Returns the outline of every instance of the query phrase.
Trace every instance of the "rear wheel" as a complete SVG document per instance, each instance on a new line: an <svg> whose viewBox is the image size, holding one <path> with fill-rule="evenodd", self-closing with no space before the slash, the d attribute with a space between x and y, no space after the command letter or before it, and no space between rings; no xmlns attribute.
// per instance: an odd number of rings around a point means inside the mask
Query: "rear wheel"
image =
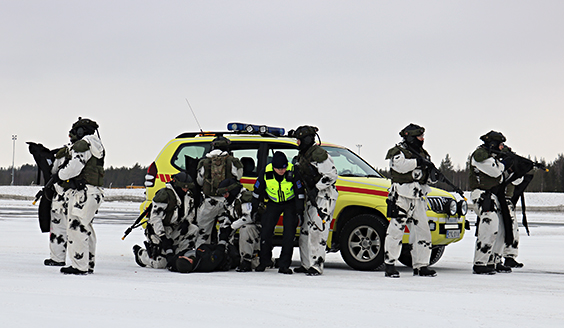
<svg viewBox="0 0 564 328"><path fill-rule="evenodd" d="M401 254L398 260L403 264L408 267L412 267L412 259L410 251L408 244L404 244L402 248ZM437 246L433 246L432 251L431 249L430 264L428 265L433 265L438 262L444 253L445 247L447 246L441 245Z"/></svg>
<svg viewBox="0 0 564 328"><path fill-rule="evenodd" d="M361 214L353 218L345 224L340 235L340 250L343 260L353 269L366 271L378 269L383 267L384 259L384 242L388 221L378 216L371 214Z"/></svg>

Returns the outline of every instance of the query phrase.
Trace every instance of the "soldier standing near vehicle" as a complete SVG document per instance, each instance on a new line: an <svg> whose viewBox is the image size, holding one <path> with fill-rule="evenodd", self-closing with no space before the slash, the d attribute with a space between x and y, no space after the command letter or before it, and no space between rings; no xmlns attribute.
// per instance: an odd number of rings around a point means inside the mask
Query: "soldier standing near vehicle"
<svg viewBox="0 0 564 328"><path fill-rule="evenodd" d="M243 167L240 161L229 153L230 140L220 135L211 142L211 151L198 163L197 174L197 183L201 186L204 197L197 214L197 225L200 229L198 235L196 246L204 244L208 244L212 241L211 234L218 218L223 214L225 201L224 197L217 195L217 189L220 182L226 179L233 178L239 181L243 173Z"/></svg>
<svg viewBox="0 0 564 328"><path fill-rule="evenodd" d="M99 136L94 134L98 128L98 123L89 119L79 117L78 121L74 123L69 133L73 144L69 156L69 160L54 176L57 181L63 180L69 182L68 200L68 226L67 233L68 239L67 252L71 261L71 266L61 268L61 272L65 274L80 274L93 273L95 262L96 236L92 225L94 216L103 200L103 193L102 189L104 172L103 168L105 151Z"/></svg>
<svg viewBox="0 0 564 328"><path fill-rule="evenodd" d="M160 269L165 268L172 256L195 248L196 239L198 227L191 223L197 210L195 206L194 193L195 186L191 177L183 171L172 176L172 181L168 183L156 193L153 199L151 212L148 218L145 234L147 238L146 249L144 249L138 245L133 246L136 263L142 267L148 267Z"/></svg>
<svg viewBox="0 0 564 328"><path fill-rule="evenodd" d="M392 182L388 196L388 217L390 221L387 231L384 245L385 253L385 277L399 278L399 273L394 266L401 253L403 236L406 224L410 230L409 242L411 252L414 275L432 277L436 276L436 272L428 268L431 254L431 234L426 213L427 207L426 196L431 190L427 183L431 175L432 164L428 152L423 148L425 128L414 124L410 124L399 133L403 141L388 151L386 158L389 162ZM415 152L421 155L417 156Z"/></svg>
<svg viewBox="0 0 564 328"><path fill-rule="evenodd" d="M302 219L303 217L305 196L301 181L294 174L294 166L288 162L286 155L282 152L276 151L272 158L272 163L268 164L264 170L260 172L253 191L252 210L253 214L258 212L259 205L266 197L268 200L265 205L266 208L261 217L260 256L260 265L254 270L259 271L264 271L269 267L273 267L272 258L272 240L275 227L282 213L283 215L283 233L282 248L279 260L279 273L288 274L294 273L290 268L294 245L294 239L299 219L297 212Z"/></svg>
<svg viewBox="0 0 564 328"><path fill-rule="evenodd" d="M218 246L223 245L228 257L231 252L228 251L234 244L234 236L236 231L239 230L239 237L238 246L239 256L232 256L232 260L239 260L237 272L248 272L258 265L258 256L260 248L259 240L259 228L251 215L252 207L251 203L252 197L252 193L242 186L240 182L232 178L222 181L218 186L218 194L225 198L225 211L223 216L218 219L219 229Z"/></svg>
<svg viewBox="0 0 564 328"><path fill-rule="evenodd" d="M338 193L335 185L338 175L332 159L326 151L314 142L318 129L312 126L300 126L294 131L290 131L288 135L297 139L299 151L296 164L296 170L299 174L299 178L305 185L307 200L299 239L301 266L295 269L294 272L300 272L315 276L323 273L328 236L332 220Z"/></svg>
<svg viewBox="0 0 564 328"><path fill-rule="evenodd" d="M471 196L472 201L478 205L478 217L477 234L473 270L474 274L494 274L498 272L509 273L512 269L500 263L504 246L505 232L503 221L501 202L506 199L500 200L496 194L495 190L500 187L504 179L505 166L498 157L499 152L503 150L506 139L500 132L492 131L480 137L484 144L478 147L472 154L470 159L469 186L472 191Z"/></svg>

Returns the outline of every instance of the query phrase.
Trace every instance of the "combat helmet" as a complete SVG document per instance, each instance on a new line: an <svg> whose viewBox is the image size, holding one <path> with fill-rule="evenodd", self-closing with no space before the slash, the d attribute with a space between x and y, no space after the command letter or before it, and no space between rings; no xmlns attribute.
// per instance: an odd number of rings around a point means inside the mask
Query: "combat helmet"
<svg viewBox="0 0 564 328"><path fill-rule="evenodd" d="M91 119L79 117L77 121L73 124L69 132L69 136L72 142L82 139L86 135L90 135L94 133L99 127L97 123Z"/></svg>
<svg viewBox="0 0 564 328"><path fill-rule="evenodd" d="M173 187L180 188L180 189L184 188L188 188L189 190L194 189L195 185L192 178L185 172L180 172L172 176L172 183Z"/></svg>
<svg viewBox="0 0 564 328"><path fill-rule="evenodd" d="M423 145L423 141L419 140L417 137L421 136L425 133L425 128L421 126L411 123L399 132L400 135L405 141L408 145L410 145L415 148L421 148Z"/></svg>
<svg viewBox="0 0 564 328"><path fill-rule="evenodd" d="M295 130L289 131L288 136L294 138L299 139L300 143L298 147L301 152L305 151L311 147L315 142L315 137L319 129L317 127L313 126L304 125L299 127Z"/></svg>
<svg viewBox="0 0 564 328"><path fill-rule="evenodd" d="M487 148L492 149L498 149L500 144L506 141L506 139L504 135L500 132L494 131L492 130L479 138L483 141Z"/></svg>
<svg viewBox="0 0 564 328"><path fill-rule="evenodd" d="M230 140L222 136L217 136L211 143L211 149L213 150L218 149L224 151L229 151L229 149L231 142Z"/></svg>

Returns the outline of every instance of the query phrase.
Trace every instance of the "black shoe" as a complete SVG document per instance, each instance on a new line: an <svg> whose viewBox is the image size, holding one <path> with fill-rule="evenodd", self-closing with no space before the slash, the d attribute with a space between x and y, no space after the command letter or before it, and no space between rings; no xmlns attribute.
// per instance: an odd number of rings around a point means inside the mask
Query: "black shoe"
<svg viewBox="0 0 564 328"><path fill-rule="evenodd" d="M79 270L71 266L67 266L69 267L65 267L61 268L60 272L64 274L84 275L85 275L89 272Z"/></svg>
<svg viewBox="0 0 564 328"><path fill-rule="evenodd" d="M260 272L264 272L267 268L271 268L273 267L273 263L271 262L267 262L269 263L260 263L255 269L255 271Z"/></svg>
<svg viewBox="0 0 564 328"><path fill-rule="evenodd" d="M309 268L306 272L306 275L309 276L317 276L321 275L321 272L320 272L316 269L313 267Z"/></svg>
<svg viewBox="0 0 564 328"><path fill-rule="evenodd" d="M44 260L44 265L47 266L64 266L65 264L65 262L58 262L53 260L49 258Z"/></svg>
<svg viewBox="0 0 564 328"><path fill-rule="evenodd" d="M88 274L93 274L94 272L94 270L92 269L88 269L88 273L87 271Z"/></svg>
<svg viewBox="0 0 564 328"><path fill-rule="evenodd" d="M278 273L287 274L293 274L293 273L292 269L288 268L286 268L280 267L278 271Z"/></svg>
<svg viewBox="0 0 564 328"><path fill-rule="evenodd" d="M418 269L413 269L413 275L416 276L430 277L434 277L437 275L435 270L430 269L426 266L425 266Z"/></svg>
<svg viewBox="0 0 564 328"><path fill-rule="evenodd" d="M141 261L140 257L140 253L141 247L138 245L134 245L133 247L133 251L136 263L141 267L146 267L146 265Z"/></svg>
<svg viewBox="0 0 564 328"><path fill-rule="evenodd" d="M399 272L395 269L395 265L391 264L385 264L385 277L395 278L399 278L400 276Z"/></svg>
<svg viewBox="0 0 564 328"><path fill-rule="evenodd" d="M522 263L518 262L513 258L505 258L505 263L503 264L507 267L514 268L521 268L525 265Z"/></svg>
<svg viewBox="0 0 564 328"><path fill-rule="evenodd" d="M302 266L298 267L293 269L294 273L306 273L307 271L307 269Z"/></svg>
<svg viewBox="0 0 564 328"><path fill-rule="evenodd" d="M512 269L511 268L500 263L498 263L495 268L495 271L499 273L511 273L512 271Z"/></svg>
<svg viewBox="0 0 564 328"><path fill-rule="evenodd" d="M251 272L252 270L251 262L249 261L243 260L240 264L236 270L238 272Z"/></svg>
<svg viewBox="0 0 564 328"><path fill-rule="evenodd" d="M474 265L473 268L473 273L475 274L492 275L496 273L496 271L494 267L490 266L478 265Z"/></svg>

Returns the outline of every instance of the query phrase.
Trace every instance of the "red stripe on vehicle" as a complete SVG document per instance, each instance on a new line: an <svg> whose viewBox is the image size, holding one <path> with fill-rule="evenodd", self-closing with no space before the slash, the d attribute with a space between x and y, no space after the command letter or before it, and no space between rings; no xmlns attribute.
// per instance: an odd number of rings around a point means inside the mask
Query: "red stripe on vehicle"
<svg viewBox="0 0 564 328"><path fill-rule="evenodd" d="M162 182L166 182L164 174L159 174L159 178Z"/></svg>
<svg viewBox="0 0 564 328"><path fill-rule="evenodd" d="M348 192L365 194L369 194L378 196L387 197L389 192L385 191L377 190L362 188L353 187L337 186L337 190L340 192Z"/></svg>
<svg viewBox="0 0 564 328"><path fill-rule="evenodd" d="M165 175L166 181L164 182L170 182L171 180L171 176L168 174Z"/></svg>
<svg viewBox="0 0 564 328"><path fill-rule="evenodd" d="M252 179L253 178L241 178L240 181L243 184L254 184L256 182L256 178Z"/></svg>

